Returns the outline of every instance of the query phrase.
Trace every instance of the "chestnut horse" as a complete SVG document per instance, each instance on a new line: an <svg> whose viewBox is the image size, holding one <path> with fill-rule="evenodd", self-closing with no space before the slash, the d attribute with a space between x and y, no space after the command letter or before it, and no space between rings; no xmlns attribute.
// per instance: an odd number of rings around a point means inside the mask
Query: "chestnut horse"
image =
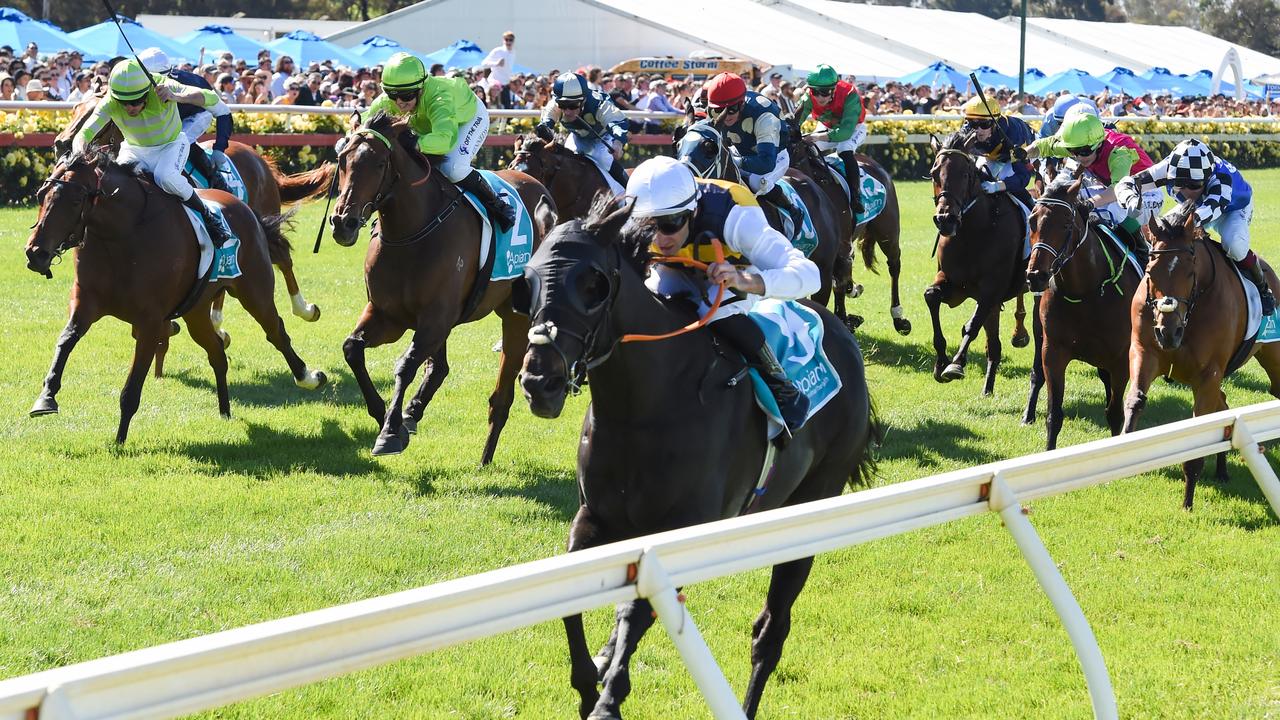
<svg viewBox="0 0 1280 720"><path fill-rule="evenodd" d="M587 218L559 225L538 251L516 286L517 305L535 321L521 383L533 414L554 419L562 412L566 394L589 377L591 399L577 451L580 506L569 531L569 552L735 516L756 496L761 511L840 495L845 485L863 481L873 470L872 446L884 436L872 406L858 343L828 309L806 301L824 323L823 347L843 387L779 450L763 495L755 494L769 442L764 414L756 408L750 384L741 382L742 360L726 356L707 330L687 333L662 342L618 343L623 334L665 332L695 320L687 303L666 300L647 290L644 281L650 234L641 231L619 237L632 209L602 202ZM614 631L599 658L592 660L580 614L563 618L570 648L571 684L578 693L581 718L617 718L631 687L628 667L642 637L655 619L648 599L620 604ZM755 717L766 683L778 664L791 627L792 607L807 581L814 559L807 557L775 565L763 609L752 628L752 668L742 708L748 718Z"/></svg>
<svg viewBox="0 0 1280 720"><path fill-rule="evenodd" d="M609 186L598 167L587 157L574 152L554 141L543 141L531 132L516 139L515 156L507 168L532 176L546 187L555 203L558 219L562 221L584 217L590 209L597 193L610 192Z"/></svg>
<svg viewBox="0 0 1280 720"><path fill-rule="evenodd" d="M1023 222L1018 204L1004 193L989 196L980 187L981 176L970 150L975 136L961 131L933 144L936 155L931 171L936 209L934 220L939 232L937 251L938 274L923 294L931 315L935 354L934 378L943 383L963 378L969 347L981 329L985 329L987 341L987 364L983 395L992 395L1001 356L999 325L1002 302L1016 297L1020 302L1026 288ZM946 355L947 344L940 325L940 307L944 302L954 308L969 298L976 301L975 311L963 328L961 342L955 355L949 361ZM1020 348L1029 341L1021 313L1018 319L1013 345Z"/></svg>
<svg viewBox="0 0 1280 720"><path fill-rule="evenodd" d="M1124 404L1124 433L1136 429L1138 418L1146 403L1148 389L1158 374L1191 386L1194 398L1193 417L1228 409L1221 385L1224 377L1255 356L1270 380L1269 393L1280 399L1280 343L1254 344L1243 358L1236 355L1245 340L1247 313L1246 299L1233 264L1196 223L1195 204L1189 200L1147 226L1148 238L1152 245L1145 282L1137 289L1130 306L1132 330L1129 351L1129 388ZM1203 457L1183 463L1185 483L1183 508L1192 508L1195 484L1204 469ZM1217 457L1216 480L1227 481L1225 452ZM1280 284L1270 266L1263 267L1273 292L1280 290Z"/></svg>
<svg viewBox="0 0 1280 720"><path fill-rule="evenodd" d="M1113 436L1121 433L1123 418L1123 389L1127 381L1130 332L1129 308L1141 278L1138 270L1126 260L1126 255L1089 222L1089 206L1079 201L1083 181L1064 173L1043 189L1030 218L1033 245L1025 272L1031 291L1044 293L1039 300L1040 339L1032 369L1032 382L1023 423L1033 422L1038 392L1047 379L1047 450L1055 449L1062 425L1066 370L1072 360L1081 360L1096 367L1105 390L1107 423Z"/></svg>
<svg viewBox="0 0 1280 720"><path fill-rule="evenodd" d="M515 378L528 341L528 318L511 311L511 281L490 281L479 273L488 266L480 255L481 218L457 188L417 152L407 123L380 112L347 139L338 157L339 193L331 219L333 239L341 246L352 246L373 212L380 214L364 260L368 303L342 349L363 395L369 414L382 427L373 448L374 456L403 452L426 407L449 372L445 343L453 327L496 313L502 319L502 350L498 383L489 400L489 430L481 462L491 462L514 397ZM389 409L373 384L365 364L365 349L396 341L407 331L413 331L411 343L396 365L394 391ZM533 248L554 221L550 195L543 186L526 174L507 170L500 174L517 188L526 208L535 208ZM419 367L426 363L425 377L415 398L404 408L405 395Z"/></svg>
<svg viewBox="0 0 1280 720"><path fill-rule="evenodd" d="M133 168L118 166L104 153L94 149L65 158L37 192L40 213L26 246L27 268L52 279L51 261L70 248L77 248L69 321L58 340L53 364L30 414L34 417L59 412L56 397L69 354L95 321L109 314L132 325L136 346L131 368L120 399L121 413L116 442L125 443L131 419L138 408L143 383L161 340L169 335L170 322L165 317L181 305L194 286L200 253L188 215L177 200L134 173ZM199 194L222 205L225 218L242 243L238 254L241 276L210 283L182 317L193 339L204 349L215 375L219 412L230 416L226 353L209 315L212 298L226 289L234 295L265 331L268 339L285 358L296 384L312 391L327 382L323 372L310 370L296 354L275 307L271 259L288 249L287 240L279 233L280 216L261 217L227 193L204 190Z"/></svg>

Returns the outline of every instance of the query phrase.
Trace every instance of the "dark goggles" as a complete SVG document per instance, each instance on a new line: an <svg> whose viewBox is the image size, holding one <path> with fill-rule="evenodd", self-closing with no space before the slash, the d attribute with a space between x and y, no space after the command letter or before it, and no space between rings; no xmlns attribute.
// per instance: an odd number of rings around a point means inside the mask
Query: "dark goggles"
<svg viewBox="0 0 1280 720"><path fill-rule="evenodd" d="M1199 190L1203 188L1205 183L1203 181L1185 180L1176 180L1173 184L1175 188L1190 190Z"/></svg>
<svg viewBox="0 0 1280 720"><path fill-rule="evenodd" d="M743 102L737 102L737 103L720 108L713 108L718 111L720 115L728 115L740 113L743 107Z"/></svg>
<svg viewBox="0 0 1280 720"><path fill-rule="evenodd" d="M1084 157L1092 154L1096 152L1099 146L1082 146L1076 147L1068 148L1068 152L1072 155L1078 157Z"/></svg>
<svg viewBox="0 0 1280 720"><path fill-rule="evenodd" d="M563 110L578 110L582 108L583 104L583 100L579 99L574 100L557 100L556 103L559 108Z"/></svg>
<svg viewBox="0 0 1280 720"><path fill-rule="evenodd" d="M388 97L395 101L403 101L416 100L422 91L416 87L411 89L397 90L387 90Z"/></svg>
<svg viewBox="0 0 1280 720"><path fill-rule="evenodd" d="M834 87L811 87L810 91L812 95L826 97L834 94Z"/></svg>
<svg viewBox="0 0 1280 720"><path fill-rule="evenodd" d="M973 129L989 129L994 126L994 122L989 119L971 119L966 121L966 124Z"/></svg>
<svg viewBox="0 0 1280 720"><path fill-rule="evenodd" d="M658 231L665 235L672 235L684 228L692 214L688 211L670 215L654 217L654 223Z"/></svg>

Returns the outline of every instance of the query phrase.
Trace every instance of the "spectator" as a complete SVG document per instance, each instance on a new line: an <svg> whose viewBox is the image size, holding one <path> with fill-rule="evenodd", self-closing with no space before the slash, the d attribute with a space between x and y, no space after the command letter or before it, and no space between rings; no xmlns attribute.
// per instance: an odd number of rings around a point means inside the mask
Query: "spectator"
<svg viewBox="0 0 1280 720"><path fill-rule="evenodd" d="M668 83L664 80L656 80L652 84L648 93L638 102L637 109L655 112L680 112L670 102L668 96Z"/></svg>
<svg viewBox="0 0 1280 720"><path fill-rule="evenodd" d="M70 66L69 57L60 54L53 62L53 71L50 77L50 93L60 99L67 99L75 87L75 79L74 72Z"/></svg>
<svg viewBox="0 0 1280 720"><path fill-rule="evenodd" d="M34 42L30 42L27 46L23 54L20 59L24 62L26 70L31 73L38 64L38 45Z"/></svg>
<svg viewBox="0 0 1280 720"><path fill-rule="evenodd" d="M514 33L509 30L503 33L503 43L489 52L488 56L482 61L482 65L490 71L490 79L501 87L508 84L514 71L515 60L516 56L514 47L515 37Z"/></svg>
<svg viewBox="0 0 1280 720"><path fill-rule="evenodd" d="M253 101L253 96L249 93L255 79L255 73L246 71L239 74L238 83L236 89L236 102L243 104L251 104Z"/></svg>
<svg viewBox="0 0 1280 720"><path fill-rule="evenodd" d="M321 96L320 88L322 80L322 75L318 72L312 72L307 77L305 83L299 83L299 95L296 105L314 106L319 105L323 99Z"/></svg>
<svg viewBox="0 0 1280 720"><path fill-rule="evenodd" d="M922 85L914 88L914 96L909 105L910 110L913 114L920 115L930 115L939 103L938 99L933 93L932 88L926 85ZM904 106L904 110L908 108Z"/></svg>
<svg viewBox="0 0 1280 720"><path fill-rule="evenodd" d="M271 104L271 98L270 93L266 81L255 75L254 79L246 96L253 99L247 101L251 104Z"/></svg>
<svg viewBox="0 0 1280 720"><path fill-rule="evenodd" d="M611 90L607 90L607 94L617 107L622 110L631 110L635 109L632 100L631 92L634 84L634 78L629 74L623 74Z"/></svg>
<svg viewBox="0 0 1280 720"><path fill-rule="evenodd" d="M92 95L92 90L91 85L92 75L87 72L81 72L76 75L73 89L67 96L67 101L79 103Z"/></svg>
<svg viewBox="0 0 1280 720"><path fill-rule="evenodd" d="M286 91L285 84L288 79L293 75L295 66L293 59L286 55L282 55L278 61L275 69L275 73L271 76L270 83L270 89L273 97L283 96Z"/></svg>
<svg viewBox="0 0 1280 720"><path fill-rule="evenodd" d="M17 99L15 96L15 84L13 78L6 72L0 72L0 100L5 101L12 101Z"/></svg>
<svg viewBox="0 0 1280 720"><path fill-rule="evenodd" d="M524 90L524 84L518 76L512 79L510 83L501 89L499 96L500 107L507 109L514 109L522 107L522 94Z"/></svg>
<svg viewBox="0 0 1280 720"><path fill-rule="evenodd" d="M229 73L223 73L218 76L215 88L221 101L227 104L235 104L239 103L239 95L237 85L233 76Z"/></svg>
<svg viewBox="0 0 1280 720"><path fill-rule="evenodd" d="M440 77L445 75L445 69L442 63L433 63L430 68L430 75L433 77Z"/></svg>
<svg viewBox="0 0 1280 720"><path fill-rule="evenodd" d="M589 69L587 76L588 82L588 87L593 90L603 92L600 83L603 72L601 68L593 67Z"/></svg>
<svg viewBox="0 0 1280 720"><path fill-rule="evenodd" d="M507 108L503 101L503 96L507 86L501 86L494 84L487 84L489 85L479 84L486 89L484 100L487 108Z"/></svg>
<svg viewBox="0 0 1280 720"><path fill-rule="evenodd" d="M284 82L284 95L273 100L271 104L284 105L299 105L300 83L296 78L290 78Z"/></svg>
<svg viewBox="0 0 1280 720"><path fill-rule="evenodd" d="M216 87L217 78L219 73L217 65L212 64L202 66L200 74L205 81L209 83L210 87Z"/></svg>
<svg viewBox="0 0 1280 720"><path fill-rule="evenodd" d="M370 106L377 97L379 93L379 84L372 80L366 80L361 83L360 90L360 95L358 99L357 106L361 108L366 108Z"/></svg>
<svg viewBox="0 0 1280 720"><path fill-rule="evenodd" d="M45 87L41 81L37 79L33 79L28 82L25 93L25 99L28 101L42 101L47 100Z"/></svg>

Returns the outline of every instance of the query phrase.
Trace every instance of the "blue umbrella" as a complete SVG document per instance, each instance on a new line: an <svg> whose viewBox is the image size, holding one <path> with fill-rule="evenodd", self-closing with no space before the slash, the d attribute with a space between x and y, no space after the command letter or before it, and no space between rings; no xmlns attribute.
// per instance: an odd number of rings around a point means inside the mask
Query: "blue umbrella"
<svg viewBox="0 0 1280 720"><path fill-rule="evenodd" d="M37 21L17 10L10 8L0 8L0 45L8 45L14 49L16 53L21 53L28 43L35 42L42 54L65 50L75 50L83 53L84 49L68 36L55 28Z"/></svg>
<svg viewBox="0 0 1280 720"><path fill-rule="evenodd" d="M440 63L446 68L470 68L479 65L487 55L480 47L473 42L462 39L444 48L423 56L423 60L429 64Z"/></svg>
<svg viewBox="0 0 1280 720"><path fill-rule="evenodd" d="M360 45L347 49L348 54L360 59L363 66L371 66L384 63L393 55L398 52L406 52L417 56L429 65L424 56L403 46L395 40L379 35L374 35L363 41Z"/></svg>
<svg viewBox="0 0 1280 720"><path fill-rule="evenodd" d="M968 76L943 62L939 61L920 70L898 78L899 82L915 85L925 85L933 87L950 86L960 90L966 89L970 84Z"/></svg>
<svg viewBox="0 0 1280 720"><path fill-rule="evenodd" d="M1076 69L1071 69L1027 84L1026 92L1036 95L1043 95L1047 92L1067 91L1073 94L1090 96L1101 92L1107 87L1105 83L1082 70Z"/></svg>
<svg viewBox="0 0 1280 720"><path fill-rule="evenodd" d="M1207 69L1202 69L1187 79L1204 88L1206 95L1210 94L1212 89L1213 73ZM1244 84L1245 95L1250 99L1261 99L1262 95L1259 88L1246 80ZM1235 85L1224 80L1220 83L1219 94L1233 95L1236 89Z"/></svg>
<svg viewBox="0 0 1280 720"><path fill-rule="evenodd" d="M215 55L222 51L230 51L235 57L245 59L252 64L260 51L267 48L262 44L234 33L230 27L219 25L206 25L191 33L177 38L177 42L190 48L198 54L200 48L204 48L206 56Z"/></svg>
<svg viewBox="0 0 1280 720"><path fill-rule="evenodd" d="M1140 77L1146 81L1150 91L1180 97L1187 95L1205 94L1205 91L1188 82L1186 77L1172 74L1167 68L1159 67L1153 67Z"/></svg>
<svg viewBox="0 0 1280 720"><path fill-rule="evenodd" d="M1134 74L1132 70L1122 67L1116 67L1111 71L1098 77L1114 91L1121 92L1132 97L1139 97L1151 91L1149 84Z"/></svg>
<svg viewBox="0 0 1280 720"><path fill-rule="evenodd" d="M267 48L277 55L289 55L299 67L305 67L313 63L322 63L326 61L332 61L336 64L357 68L368 65L362 58L350 54L347 49L326 41L314 33L301 30L296 30L267 44Z"/></svg>
<svg viewBox="0 0 1280 720"><path fill-rule="evenodd" d="M86 50L86 59L95 60L105 60L119 56L130 56L130 51L124 37L113 21L108 20L70 33L70 37ZM158 47L172 60L198 60L198 50L194 52L185 46L164 35L146 28L134 20L124 16L117 16L124 34L138 51L148 47Z"/></svg>
<svg viewBox="0 0 1280 720"><path fill-rule="evenodd" d="M1002 74L989 66L984 65L975 69L974 73L984 88L1001 87L1012 89L1018 88L1018 81L1017 77Z"/></svg>

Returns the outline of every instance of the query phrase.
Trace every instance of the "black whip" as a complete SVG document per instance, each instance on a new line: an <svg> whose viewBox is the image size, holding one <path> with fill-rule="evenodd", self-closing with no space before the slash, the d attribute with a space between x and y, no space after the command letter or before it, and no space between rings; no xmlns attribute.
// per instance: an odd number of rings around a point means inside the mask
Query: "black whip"
<svg viewBox="0 0 1280 720"><path fill-rule="evenodd" d="M130 50L135 60L143 71L152 87L158 91L158 87L150 71L146 69L123 29L116 12L108 0L101 0L111 18L121 34Z"/></svg>
<svg viewBox="0 0 1280 720"><path fill-rule="evenodd" d="M313 254L318 254L320 249L324 230L329 217L329 210L333 196L334 196L339 173L336 162L329 187L326 193L326 206L317 230L317 234L313 248Z"/></svg>

